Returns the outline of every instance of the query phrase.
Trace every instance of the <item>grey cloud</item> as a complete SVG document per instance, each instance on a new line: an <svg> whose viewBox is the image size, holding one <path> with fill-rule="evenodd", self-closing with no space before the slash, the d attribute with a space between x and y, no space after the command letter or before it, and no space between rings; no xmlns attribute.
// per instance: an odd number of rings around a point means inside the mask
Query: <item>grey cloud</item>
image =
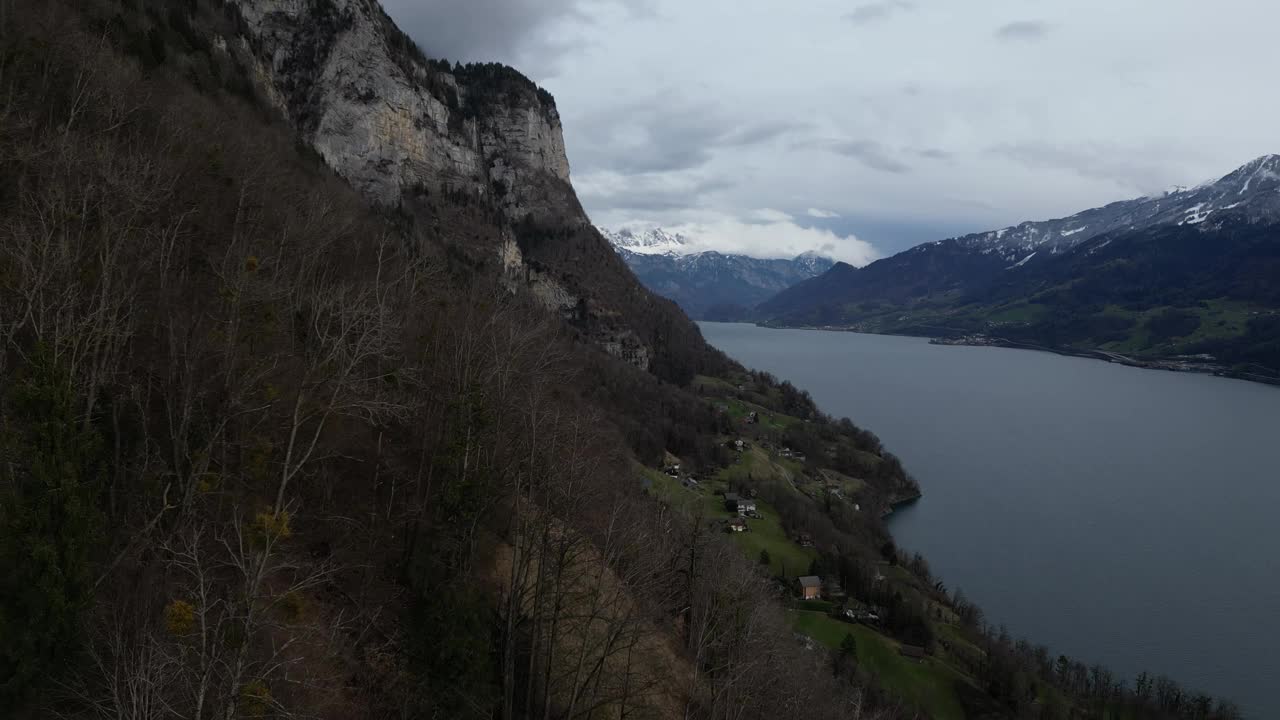
<svg viewBox="0 0 1280 720"><path fill-rule="evenodd" d="M1001 26L994 33L997 39L1012 41L1019 40L1035 40L1045 37L1051 31L1051 26L1047 23L1039 21L1018 21Z"/></svg>
<svg viewBox="0 0 1280 720"><path fill-rule="evenodd" d="M574 165L584 171L607 170L626 175L690 170L701 167L711 161L716 151L725 148L742 148L767 144L804 129L804 125L792 122L760 122L738 125L711 106L698 102L688 102L672 91L662 91L640 101L575 119L575 127L580 128L577 145L572 149Z"/></svg>
<svg viewBox="0 0 1280 720"><path fill-rule="evenodd" d="M661 172L673 172L694 169L704 166L711 158L711 154L706 147L671 147L656 149L614 160L610 165L613 169L625 174L635 174Z"/></svg>
<svg viewBox="0 0 1280 720"><path fill-rule="evenodd" d="M546 70L561 57L573 51L577 44L571 38L555 36L551 29L558 22L569 19L588 20L591 6L615 5L622 6L639 15L652 14L654 0L383 0L383 5L401 29L417 42L428 56L458 61L497 61L515 65L531 75Z"/></svg>
<svg viewBox="0 0 1280 720"><path fill-rule="evenodd" d="M818 151L831 152L856 161L864 166L881 172L898 173L905 173L911 170L910 166L896 157L896 153L879 142L868 140L852 140L830 139L800 138L789 143L788 147L793 151ZM912 151L906 151L911 154L919 154Z"/></svg>
<svg viewBox="0 0 1280 720"><path fill-rule="evenodd" d="M889 255L919 244L963 235L988 229L988 225L945 222L932 222L904 216L860 213L833 222L829 227L838 234L856 233L861 237L869 239Z"/></svg>
<svg viewBox="0 0 1280 720"><path fill-rule="evenodd" d="M787 135L806 129L808 126L800 123L782 122L765 123L733 129L723 134L716 144L720 146L726 146L739 147L766 144Z"/></svg>
<svg viewBox="0 0 1280 720"><path fill-rule="evenodd" d="M952 153L936 148L927 148L916 151L917 155L922 158L932 160L948 160L953 157Z"/></svg>
<svg viewBox="0 0 1280 720"><path fill-rule="evenodd" d="M680 171L700 168L712 159L711 141L717 136L714 129L698 125L685 125L674 123L669 125L649 127L647 140L632 152L621 155L613 155L604 160L600 166L625 174Z"/></svg>
<svg viewBox="0 0 1280 720"><path fill-rule="evenodd" d="M705 179L691 184L681 183L664 183L660 177L650 176L636 176L627 179L623 187L605 192L594 190L588 182L578 191L585 205L599 209L648 213L690 209L693 204L693 199L732 188L734 183L724 178Z"/></svg>
<svg viewBox="0 0 1280 720"><path fill-rule="evenodd" d="M571 149L574 166L584 171L607 170L623 174L681 171L700 167L710 160L712 143L722 134L722 129L704 113L678 103L678 97L669 91L661 91L641 101L609 108L572 120L578 131L577 144Z"/></svg>
<svg viewBox="0 0 1280 720"><path fill-rule="evenodd" d="M875 2L859 6L844 16L847 21L857 25L864 25L884 20L895 14L908 12L915 9L915 3L907 0L885 0L881 2Z"/></svg>
<svg viewBox="0 0 1280 720"><path fill-rule="evenodd" d="M1163 188L1167 178L1177 176L1175 168L1182 164L1180 154L1176 148L1122 148L1096 144L1067 147L1047 144L1020 143L997 145L987 152L1019 163L1033 169L1067 171L1088 179L1112 182L1139 192L1153 192Z"/></svg>
<svg viewBox="0 0 1280 720"><path fill-rule="evenodd" d="M840 154L855 160L872 169L892 173L904 173L909 171L910 167L897 159L883 146L877 142L860 140L839 142L832 144L831 149Z"/></svg>

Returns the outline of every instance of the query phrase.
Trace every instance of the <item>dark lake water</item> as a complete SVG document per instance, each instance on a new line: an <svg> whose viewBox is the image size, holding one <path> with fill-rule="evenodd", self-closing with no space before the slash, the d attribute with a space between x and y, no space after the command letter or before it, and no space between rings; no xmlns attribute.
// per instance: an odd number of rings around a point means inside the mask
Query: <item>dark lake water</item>
<svg viewBox="0 0 1280 720"><path fill-rule="evenodd" d="M1280 388L1206 376L1129 368L1098 361L1009 349L933 346L923 339L798 330L771 330L743 324L700 323L707 340L747 366L768 371L810 392L824 412L849 418L878 434L921 484L925 498L891 517L890 528L901 547L924 553L935 573L982 605L991 623L1008 625L1010 633L1131 677L1141 670L1167 674L1189 687L1232 698L1255 720L1280 718Z"/></svg>

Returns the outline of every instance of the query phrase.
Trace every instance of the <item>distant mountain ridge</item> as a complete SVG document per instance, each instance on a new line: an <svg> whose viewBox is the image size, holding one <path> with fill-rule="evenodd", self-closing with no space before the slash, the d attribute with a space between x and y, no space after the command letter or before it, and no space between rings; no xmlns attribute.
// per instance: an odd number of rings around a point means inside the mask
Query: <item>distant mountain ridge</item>
<svg viewBox="0 0 1280 720"><path fill-rule="evenodd" d="M695 243L685 236L658 228L643 230L600 231L647 288L676 302L694 319L743 320L750 317L754 306L788 287L821 274L834 266L834 261L811 251L790 259L763 259L714 251L697 251Z"/></svg>
<svg viewBox="0 0 1280 720"><path fill-rule="evenodd" d="M840 263L823 275L783 291L758 307L757 316L770 324L841 327L868 331L932 335L988 333L1053 347L1100 348L1138 355L1165 355L1193 351L1215 355L1229 365L1245 363L1280 369L1280 353L1266 324L1280 301L1271 290L1280 272L1280 156L1266 154L1215 181L1086 210L1064 218L1036 222L924 244L859 269ZM1169 310L1188 316L1179 324L1153 320ZM1186 332L1164 332L1175 326Z"/></svg>
<svg viewBox="0 0 1280 720"><path fill-rule="evenodd" d="M1061 253L1100 235L1121 231L1140 230L1161 225L1194 225L1206 222L1217 213L1236 211L1252 220L1278 221L1280 215L1280 155L1266 155L1252 161L1216 181L1207 182L1191 188L1176 187L1158 197L1151 196L1113 203L1064 218L1038 222L1027 222L997 231L963 236L954 240L965 246L998 252L1007 260L1022 262L1028 257L1017 253Z"/></svg>

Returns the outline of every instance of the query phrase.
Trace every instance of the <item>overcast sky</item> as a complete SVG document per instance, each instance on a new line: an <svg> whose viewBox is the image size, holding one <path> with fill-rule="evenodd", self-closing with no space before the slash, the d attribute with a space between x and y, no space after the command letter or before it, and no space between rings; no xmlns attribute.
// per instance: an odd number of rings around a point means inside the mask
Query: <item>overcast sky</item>
<svg viewBox="0 0 1280 720"><path fill-rule="evenodd" d="M1274 33L1280 25L1280 3L1258 0L915 0L778 2L770 0L383 0L389 12L430 55L457 60L497 60L514 65L554 94L563 119L575 187L596 224L609 227L658 225L690 234L708 247L772 257L818 248L856 265L933 239L1052 217L1223 175L1256 156L1280 152L1280 96L1272 85L1280 60Z"/></svg>

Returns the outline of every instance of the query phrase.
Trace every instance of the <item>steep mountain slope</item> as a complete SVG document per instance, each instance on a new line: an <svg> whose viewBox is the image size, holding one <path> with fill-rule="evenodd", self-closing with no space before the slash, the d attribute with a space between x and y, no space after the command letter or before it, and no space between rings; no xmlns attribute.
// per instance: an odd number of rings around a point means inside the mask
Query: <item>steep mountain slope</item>
<svg viewBox="0 0 1280 720"><path fill-rule="evenodd" d="M784 289L825 272L835 263L814 253L806 253L791 259L762 259L709 251L695 252L687 238L657 228L641 233L625 230L614 232L602 230L603 234L643 284L651 290L676 302L691 318L730 321L748 319L754 306Z"/></svg>
<svg viewBox="0 0 1280 720"><path fill-rule="evenodd" d="M271 0L229 0L238 37L215 37L214 44L248 67L263 95L331 167L373 202L386 207L405 207L428 233L437 232L440 219L422 211L424 196L445 194L478 206L497 207L502 213L501 231L485 243L467 242L459 246L482 262L498 262L509 279L529 288L538 299L611 354L672 380L687 380L697 371L703 346L697 329L671 304L644 291L588 221L572 189L560 120L552 96L512 69L498 65L449 65L428 59L391 22L375 0L325 0L321 2L282 3Z"/></svg>
<svg viewBox="0 0 1280 720"><path fill-rule="evenodd" d="M1225 364L1254 363L1267 355L1266 366L1280 369L1280 358L1258 349L1267 333L1265 321L1280 304L1263 279L1274 267L1274 245L1280 232L1280 156L1264 156L1214 182L1161 195L1117 203L1064 218L925 244L857 270L840 265L761 304L759 314L777 324L828 325L873 331L927 334L990 333L1054 347L1096 347L1151 356L1195 352L1219 355ZM1185 331L1173 336L1149 330L1149 317L1171 309L1200 308L1199 323L1185 322Z"/></svg>

